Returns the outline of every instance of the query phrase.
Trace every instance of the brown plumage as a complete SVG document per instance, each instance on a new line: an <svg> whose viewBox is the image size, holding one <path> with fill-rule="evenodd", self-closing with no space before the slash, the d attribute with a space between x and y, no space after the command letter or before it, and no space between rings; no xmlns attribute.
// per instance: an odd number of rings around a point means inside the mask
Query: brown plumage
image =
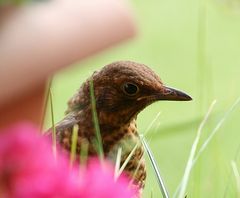
<svg viewBox="0 0 240 198"><path fill-rule="evenodd" d="M121 165L137 143L139 143L135 152L131 159L128 163L124 171L140 188L144 188L146 173L144 159L142 158L144 150L140 142L136 124L137 116L139 112L152 103L159 100L191 100L191 97L177 90L164 86L159 77L149 68L145 65L128 61L119 61L105 66L99 72L94 72L92 76L84 82L75 95L69 100L65 118L56 125L57 141L62 147L68 151L71 149L71 137L73 126L77 123L79 127L78 136L77 152L80 152L81 143L87 140L89 143L89 156L97 155L96 149L96 145L94 145L95 133L92 114L90 95L90 80L93 81L97 112L102 139L103 146L105 157L115 162L116 155L119 147L122 147L122 152Z"/></svg>

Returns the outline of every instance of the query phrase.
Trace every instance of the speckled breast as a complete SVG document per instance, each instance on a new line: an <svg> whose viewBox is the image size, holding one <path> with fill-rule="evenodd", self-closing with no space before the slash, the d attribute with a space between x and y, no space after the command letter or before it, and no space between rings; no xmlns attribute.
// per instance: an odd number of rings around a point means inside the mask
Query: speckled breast
<svg viewBox="0 0 240 198"><path fill-rule="evenodd" d="M125 125L124 125L119 129L113 132L110 137L105 137L106 139L110 138L114 138L114 134L117 134L121 136L121 137L117 142L115 138L115 143L111 148L107 154L107 157L111 160L115 162L118 150L121 148L121 164L122 166L130 154L132 151L132 153L131 157L126 166L124 170L124 173L132 180L135 185L139 186L139 188L143 188L145 184L146 176L146 170L144 156L143 158L144 149L141 143L140 138L137 131L136 120L134 119L129 123ZM110 144L107 145L110 146Z"/></svg>

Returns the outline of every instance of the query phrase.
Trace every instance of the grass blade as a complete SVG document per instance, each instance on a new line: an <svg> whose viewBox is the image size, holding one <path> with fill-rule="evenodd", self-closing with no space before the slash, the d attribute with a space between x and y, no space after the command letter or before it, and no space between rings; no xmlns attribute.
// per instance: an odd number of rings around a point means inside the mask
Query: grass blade
<svg viewBox="0 0 240 198"><path fill-rule="evenodd" d="M240 175L239 171L237 167L237 165L235 161L231 161L231 164L233 172L235 177L237 189L238 194L238 198L240 195Z"/></svg>
<svg viewBox="0 0 240 198"><path fill-rule="evenodd" d="M230 182L230 173L229 173L227 178L228 178L227 182L225 183L227 183L225 188L223 197L227 197L227 193L229 188ZM234 158L235 161L237 161L240 151L240 143L236 151Z"/></svg>
<svg viewBox="0 0 240 198"><path fill-rule="evenodd" d="M53 98L52 94L51 87L49 87L49 91L50 103L51 116L52 128L52 144L53 154L55 157L55 159L57 154L56 145L56 133L55 124L54 113L53 102Z"/></svg>
<svg viewBox="0 0 240 198"><path fill-rule="evenodd" d="M145 136L146 136L148 132L149 132L153 125L157 120L161 114L160 110L155 117L148 126L144 133L142 134Z"/></svg>
<svg viewBox="0 0 240 198"><path fill-rule="evenodd" d="M116 178L118 178L121 174L130 160L136 150L138 146L138 142L131 151L126 159L123 164L120 168L116 175Z"/></svg>
<svg viewBox="0 0 240 198"><path fill-rule="evenodd" d="M152 153L146 141L145 140L144 136L141 135L141 140L146 151L151 162L151 163L156 175L158 183L159 183L160 189L162 193L163 198L169 198L169 195L162 178L155 159L154 158Z"/></svg>
<svg viewBox="0 0 240 198"><path fill-rule="evenodd" d="M203 144L199 150L193 162L193 164L195 164L197 160L210 142L213 138L214 136L221 127L222 126L224 122L227 118L238 105L240 102L240 97L239 97L230 108L224 115L213 130L212 132Z"/></svg>
<svg viewBox="0 0 240 198"><path fill-rule="evenodd" d="M101 133L100 134L100 129L98 119L96 108L96 102L94 94L94 87L93 82L94 81L90 80L90 94L92 110L93 121L95 129L97 146L97 151L101 161L103 161L104 157L103 147Z"/></svg>
<svg viewBox="0 0 240 198"><path fill-rule="evenodd" d="M115 168L114 178L116 182L117 176L118 178L118 173L120 168L121 158L122 152L122 148L120 147L119 146L116 159Z"/></svg>
<svg viewBox="0 0 240 198"><path fill-rule="evenodd" d="M50 96L50 89L52 85L53 78L51 78L53 77L49 78L48 82L46 87L47 87L46 89L44 101L43 107L43 111L41 120L40 129L41 133L44 133L43 127L44 127L45 116L47 111L47 108L48 104L47 106Z"/></svg>
<svg viewBox="0 0 240 198"><path fill-rule="evenodd" d="M74 161L76 158L77 140L78 142L78 130L79 128L77 124L76 123L73 127L71 142L71 146L70 161L70 166L72 166Z"/></svg>
<svg viewBox="0 0 240 198"><path fill-rule="evenodd" d="M89 142L85 139L83 139L81 143L80 155L80 159L79 157L80 162L79 164L83 166L86 164L88 157Z"/></svg>
<svg viewBox="0 0 240 198"><path fill-rule="evenodd" d="M189 157L187 163L184 173L181 183L181 186L179 190L179 198L183 198L185 197L185 193L187 186L191 171L193 166L193 162L196 151L199 141L203 128L205 125L211 113L216 102L216 100L214 100L210 106L202 122L201 122L199 127L197 133L196 137L192 145L192 146Z"/></svg>
<svg viewBox="0 0 240 198"><path fill-rule="evenodd" d="M134 175L133 173L132 178L130 182L129 181L129 186L133 186L132 185L134 181L134 177L135 178L138 171L142 162L143 157L143 155L141 159L140 159L136 168L134 171Z"/></svg>

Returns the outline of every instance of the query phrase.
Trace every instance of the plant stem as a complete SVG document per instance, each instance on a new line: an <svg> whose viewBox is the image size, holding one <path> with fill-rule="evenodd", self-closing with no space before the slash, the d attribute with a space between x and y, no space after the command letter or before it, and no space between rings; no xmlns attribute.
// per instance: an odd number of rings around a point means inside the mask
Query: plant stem
<svg viewBox="0 0 240 198"><path fill-rule="evenodd" d="M97 151L101 161L103 161L104 157L103 147L101 134L99 125L97 113L96 106L96 102L94 92L94 87L93 82L94 81L90 80L90 94L91 100L92 114L94 126L96 135Z"/></svg>

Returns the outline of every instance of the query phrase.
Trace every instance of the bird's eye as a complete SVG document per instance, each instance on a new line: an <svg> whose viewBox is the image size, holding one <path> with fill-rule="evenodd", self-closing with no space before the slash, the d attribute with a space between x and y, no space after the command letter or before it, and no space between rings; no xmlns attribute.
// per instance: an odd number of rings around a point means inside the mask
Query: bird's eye
<svg viewBox="0 0 240 198"><path fill-rule="evenodd" d="M137 94L139 90L138 86L132 83L125 83L122 88L124 93L127 95L132 96L136 95Z"/></svg>

